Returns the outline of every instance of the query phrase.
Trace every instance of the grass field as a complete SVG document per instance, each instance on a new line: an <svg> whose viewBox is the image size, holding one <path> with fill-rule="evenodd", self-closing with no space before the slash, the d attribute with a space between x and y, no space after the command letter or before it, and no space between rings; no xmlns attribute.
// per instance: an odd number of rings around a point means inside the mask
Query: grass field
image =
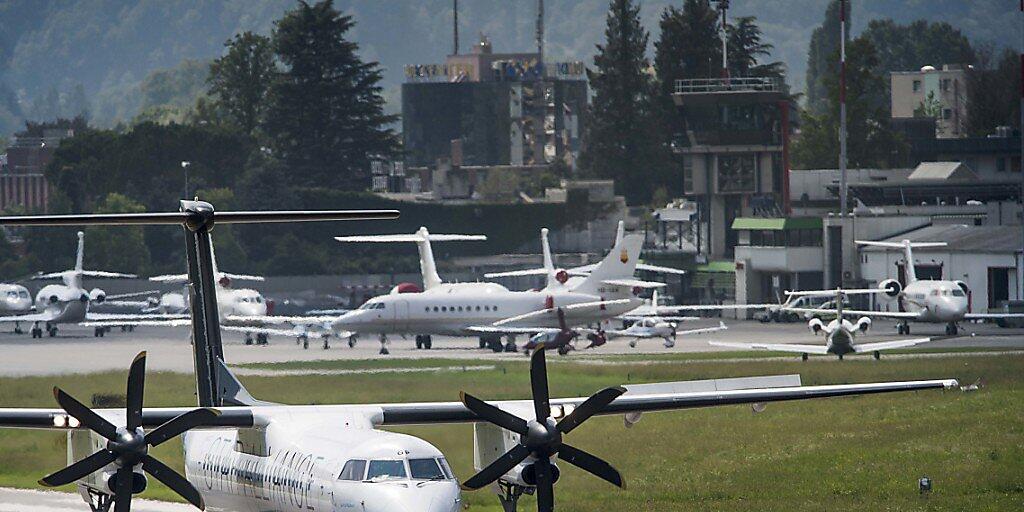
<svg viewBox="0 0 1024 512"><path fill-rule="evenodd" d="M742 363L701 359L697 365L677 357L669 364L648 364L630 355L611 364L581 364L563 360L549 366L552 393L559 396L582 396L612 384L790 373L801 373L805 385L954 377L967 384L983 377L987 386L974 393L932 391L773 404L760 415L740 406L645 415L640 424L625 430L621 417L594 418L569 436L571 442L608 460L624 474L628 490L619 490L566 464L556 494L560 511L620 510L624 511L713 510L717 511L950 510L995 511L1024 510L1024 355L966 355L932 359L821 360L804 363L788 358ZM285 377L243 377L248 390L261 399L295 404L456 400L461 389L487 399L525 398L529 394L526 358L520 362L496 362L493 370ZM0 486L35 487L38 478L65 465L64 435L44 432L0 431ZM56 384L86 401L94 393L124 392L124 373L0 379L0 407L54 406L51 389ZM472 428L467 425L401 428L433 443L445 453L462 480L472 474ZM147 377L147 406L194 404L194 385L189 375L152 373ZM459 367L477 362L438 360L287 364L287 368ZM493 495L480 491L463 496L470 510L500 511ZM180 468L180 444L167 443L156 455ZM917 494L917 478L931 476L935 489L927 498ZM146 497L172 499L168 491L152 481ZM525 496L520 510L532 510L533 500Z"/></svg>

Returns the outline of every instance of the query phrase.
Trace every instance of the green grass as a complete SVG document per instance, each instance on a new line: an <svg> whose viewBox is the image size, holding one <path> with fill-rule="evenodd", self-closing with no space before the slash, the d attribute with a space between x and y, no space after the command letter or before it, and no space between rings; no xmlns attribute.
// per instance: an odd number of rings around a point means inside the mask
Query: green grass
<svg viewBox="0 0 1024 512"><path fill-rule="evenodd" d="M612 384L788 373L802 373L804 385L955 377L967 384L982 376L988 385L976 393L930 391L772 404L760 415L743 406L648 414L632 429L624 429L621 417L594 418L568 436L569 441L610 461L625 475L627 490L618 490L565 464L556 495L561 511L611 510L642 511L837 510L1019 510L1024 508L1024 386L1024 354L1003 356L830 361L808 364L789 358L754 362L594 365L563 360L549 367L552 393L561 396L582 396ZM287 403L348 403L456 400L461 389L486 399L525 398L528 394L528 366L523 362L497 362L495 370L430 374L318 375L295 377L243 377L248 389L258 398ZM64 465L64 436L55 433L9 430L0 432L0 486L36 487L37 478ZM54 405L50 389L56 384L86 401L95 392L123 392L124 374L117 372L82 376L0 379L0 407ZM472 474L472 427L466 424L398 429L430 440L447 455L462 480ZM146 401L149 406L193 404L193 381L187 375L156 373L148 376ZM499 511L493 495L481 491L464 494L470 510ZM437 359L378 363L405 367L443 366L484 363ZM919 497L915 481L925 474L933 479L935 491L927 498ZM174 444L156 454L180 469L180 445ZM167 490L154 483L145 497L172 499ZM524 497L521 511L533 509L533 498ZM367 362L349 362L351 368L366 368Z"/></svg>

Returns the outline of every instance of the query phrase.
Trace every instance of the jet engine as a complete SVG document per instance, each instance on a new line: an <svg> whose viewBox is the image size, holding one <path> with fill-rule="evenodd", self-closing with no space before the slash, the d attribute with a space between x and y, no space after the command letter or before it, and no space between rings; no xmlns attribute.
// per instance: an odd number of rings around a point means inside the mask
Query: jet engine
<svg viewBox="0 0 1024 512"><path fill-rule="evenodd" d="M811 331L816 334L820 333L825 327L825 326L821 319L817 318L813 318L808 322L808 326Z"/></svg>
<svg viewBox="0 0 1024 512"><path fill-rule="evenodd" d="M98 288L95 288L89 292L89 300L97 304L101 304L105 301L106 297L106 292Z"/></svg>
<svg viewBox="0 0 1024 512"><path fill-rule="evenodd" d="M84 303L88 303L91 299L91 298L90 294L86 293L82 293L79 297L79 301L84 304Z"/></svg>
<svg viewBox="0 0 1024 512"><path fill-rule="evenodd" d="M896 279L886 279L879 284L880 289L884 290L884 295L887 299L892 300L896 299L902 291L902 285Z"/></svg>
<svg viewBox="0 0 1024 512"><path fill-rule="evenodd" d="M872 322L871 318L867 317L862 317L855 323L854 327L861 333L866 333L871 326Z"/></svg>

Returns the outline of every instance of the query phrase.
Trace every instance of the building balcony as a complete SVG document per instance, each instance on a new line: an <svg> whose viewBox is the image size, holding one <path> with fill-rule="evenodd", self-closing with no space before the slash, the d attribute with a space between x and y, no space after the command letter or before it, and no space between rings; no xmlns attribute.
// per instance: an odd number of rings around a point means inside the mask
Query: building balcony
<svg viewBox="0 0 1024 512"><path fill-rule="evenodd" d="M674 94L734 93L741 92L780 92L779 81L773 77L739 77L735 78L678 79L674 82Z"/></svg>
<svg viewBox="0 0 1024 512"><path fill-rule="evenodd" d="M749 271L790 272L810 272L815 271L820 272L824 270L823 259L823 247L786 247L764 246L736 246L734 256L735 262L746 264Z"/></svg>

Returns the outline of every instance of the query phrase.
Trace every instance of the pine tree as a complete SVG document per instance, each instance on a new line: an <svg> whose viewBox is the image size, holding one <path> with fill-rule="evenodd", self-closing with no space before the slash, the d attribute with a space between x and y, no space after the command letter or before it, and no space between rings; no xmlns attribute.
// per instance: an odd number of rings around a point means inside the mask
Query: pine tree
<svg viewBox="0 0 1024 512"><path fill-rule="evenodd" d="M208 93L214 100L216 109L222 112L227 121L246 133L253 134L263 117L271 84L274 77L275 67L272 43L269 38L247 31L226 42L227 54L211 62L208 80Z"/></svg>
<svg viewBox="0 0 1024 512"><path fill-rule="evenodd" d="M719 13L711 7L709 0L686 0L681 9L671 6L664 10L659 23L660 31L659 39L655 44L655 65L661 90L665 94L671 94L675 80L681 79L710 78L719 76L721 59L720 40L717 27Z"/></svg>
<svg viewBox="0 0 1024 512"><path fill-rule="evenodd" d="M640 24L639 7L630 0L612 0L606 19L605 44L597 46L593 70L588 70L589 81L594 90L594 95L586 131L584 149L580 159L580 167L591 176L615 180L617 193L624 195L629 204L641 204L649 201L656 184L665 180L671 153L656 130L657 122L652 110L652 98L656 86L648 71L650 64L645 54L649 36Z"/></svg>
<svg viewBox="0 0 1024 512"><path fill-rule="evenodd" d="M396 151L397 141L393 130L385 126L397 119L383 113L384 101L381 95L381 71L377 62L364 62L357 54L359 46L345 37L354 24L353 18L334 9L333 0L324 0L313 5L303 2L277 22L273 38L275 52L284 67L271 87L270 104L264 129L270 140L276 156L282 159L299 185L359 190L367 188L371 155L391 155Z"/></svg>
<svg viewBox="0 0 1024 512"><path fill-rule="evenodd" d="M762 76L783 78L783 64L779 61L763 63L762 59L769 56L774 48L770 43L764 42L761 29L756 23L756 16L738 17L733 23L727 24L728 44L728 63L730 76L740 77L751 76Z"/></svg>

